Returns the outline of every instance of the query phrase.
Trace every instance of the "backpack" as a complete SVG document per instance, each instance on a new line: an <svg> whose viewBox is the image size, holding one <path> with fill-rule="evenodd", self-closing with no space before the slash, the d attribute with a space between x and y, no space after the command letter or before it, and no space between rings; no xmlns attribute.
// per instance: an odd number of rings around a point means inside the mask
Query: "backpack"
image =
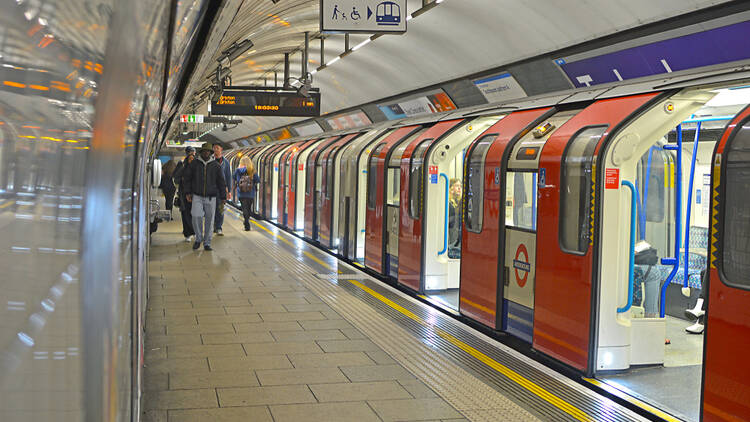
<svg viewBox="0 0 750 422"><path fill-rule="evenodd" d="M251 192L252 190L253 185L251 176L248 174L242 175L239 181L239 190L244 193Z"/></svg>

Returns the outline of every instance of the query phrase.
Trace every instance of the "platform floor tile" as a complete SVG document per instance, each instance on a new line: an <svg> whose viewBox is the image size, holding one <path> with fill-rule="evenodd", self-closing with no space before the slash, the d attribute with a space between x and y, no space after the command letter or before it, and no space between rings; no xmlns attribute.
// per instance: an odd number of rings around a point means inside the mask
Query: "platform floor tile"
<svg viewBox="0 0 750 422"><path fill-rule="evenodd" d="M213 237L214 252L193 251L180 234L179 221L161 224L152 238L149 295L146 318L144 387L145 391L143 420L148 422L195 421L221 422L226 421L363 421L464 419L462 414L412 374L323 300L282 263L273 261L256 241L265 235L257 232L240 233L235 224L225 221L223 237Z"/></svg>

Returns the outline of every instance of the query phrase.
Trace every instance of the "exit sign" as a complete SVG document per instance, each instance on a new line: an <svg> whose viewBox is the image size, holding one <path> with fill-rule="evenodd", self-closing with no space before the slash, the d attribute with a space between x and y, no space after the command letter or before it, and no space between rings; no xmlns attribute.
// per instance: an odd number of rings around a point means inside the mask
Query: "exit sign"
<svg viewBox="0 0 750 422"><path fill-rule="evenodd" d="M204 116L200 114L182 114L180 117L180 122L183 123L203 123Z"/></svg>

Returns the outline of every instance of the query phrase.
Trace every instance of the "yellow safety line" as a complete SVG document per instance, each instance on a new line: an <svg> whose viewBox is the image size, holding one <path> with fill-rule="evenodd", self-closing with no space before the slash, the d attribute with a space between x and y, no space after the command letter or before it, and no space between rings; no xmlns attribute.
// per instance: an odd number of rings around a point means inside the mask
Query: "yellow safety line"
<svg viewBox="0 0 750 422"><path fill-rule="evenodd" d="M669 422L681 422L681 419L675 417L636 398L631 396L627 393L623 392L608 384L592 378L584 378L582 379L594 385L606 390L612 394L618 394L616 395L632 404L641 408Z"/></svg>
<svg viewBox="0 0 750 422"><path fill-rule="evenodd" d="M493 359L446 332L424 321L413 313L359 282L355 280L347 280L351 283L365 291L379 300L413 320L428 328L432 329L438 335L461 349L486 365L494 369L541 398L580 421L594 422L595 420L579 409L556 396L514 371L499 363Z"/></svg>
<svg viewBox="0 0 750 422"><path fill-rule="evenodd" d="M3 209L8 207L15 203L15 200L12 200L0 205L0 209Z"/></svg>
<svg viewBox="0 0 750 422"><path fill-rule="evenodd" d="M436 334L458 347L481 362L502 374L517 384L580 421L587 422L595 422L595 420L584 412L573 405L558 397L509 368L505 366L446 332L426 322L410 311L358 281L350 279L348 281L382 302L423 326L433 330ZM326 268L331 269L333 268L308 252L304 251L305 255ZM256 225L275 237L280 239L284 239L253 220L252 222Z"/></svg>

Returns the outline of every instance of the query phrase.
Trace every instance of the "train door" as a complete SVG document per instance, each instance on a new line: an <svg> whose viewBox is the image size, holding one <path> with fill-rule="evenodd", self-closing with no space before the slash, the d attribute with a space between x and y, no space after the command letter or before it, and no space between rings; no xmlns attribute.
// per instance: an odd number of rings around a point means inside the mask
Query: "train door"
<svg viewBox="0 0 750 422"><path fill-rule="evenodd" d="M331 249L337 247L333 241L333 219L336 202L336 179L339 174L336 168L337 159L339 151L348 143L357 138L361 134L357 133L344 136L338 141L331 145L321 156L321 163L322 185L320 199L320 204L318 208L317 217L318 239L320 244L326 248Z"/></svg>
<svg viewBox="0 0 750 422"><path fill-rule="evenodd" d="M276 200L276 205L275 209L279 224L286 227L286 197L289 181L289 169L290 171L289 161L291 156L297 147L297 143L289 145L280 155L278 161L277 184L277 188L275 192Z"/></svg>
<svg viewBox="0 0 750 422"><path fill-rule="evenodd" d="M334 216L334 223L336 227L334 244L339 245L338 250L341 255L351 260L355 260L354 248L356 235L354 231L356 227L356 203L358 172L357 159L363 149L380 138L381 134L386 133L381 129L373 129L363 134L342 148L339 154L339 168L336 173L341 175L338 179L337 210Z"/></svg>
<svg viewBox="0 0 750 422"><path fill-rule="evenodd" d="M318 143L318 140L309 140L304 143L294 155L291 163L290 186L287 203L287 211L288 218L287 227L293 231L297 231L301 230L304 223L304 202L305 180L305 163L309 154Z"/></svg>
<svg viewBox="0 0 750 422"><path fill-rule="evenodd" d="M402 208L400 212L398 236L398 283L420 293L424 293L421 281L422 265L423 210L428 206L423 202L425 193L425 184L431 180L425 180L426 169L424 165L427 152L430 147L448 133L456 128L462 121L458 119L436 123L408 144L404 145L405 149L401 157L399 176L400 180L399 201ZM437 166L435 167L434 177L437 182ZM446 179L445 184L447 189L448 182Z"/></svg>
<svg viewBox="0 0 750 422"><path fill-rule="evenodd" d="M279 213L280 209L279 202L280 197L283 197L280 186L282 181L281 170L283 160L282 159L286 157L293 146L289 144L286 144L274 154L272 161L273 172L272 173L270 194L271 212L270 220L277 222L280 216Z"/></svg>
<svg viewBox="0 0 750 422"><path fill-rule="evenodd" d="M254 209L252 210L256 215L261 214L262 210L262 206L261 202L263 195L262 196L263 186L263 158L268 150L274 146L270 145L266 145L255 152L251 158L253 162L256 173L261 181L259 185L256 189L256 197L253 205Z"/></svg>
<svg viewBox="0 0 750 422"><path fill-rule="evenodd" d="M541 153L539 173L544 173L544 180L539 183L538 199L537 244L545 246L537 249L534 309L533 348L588 374L593 368L591 348L595 324L592 320L593 256L598 245L594 245L594 226L596 157L602 140L606 140L608 133L658 97L658 93L645 94L596 101L558 128L546 143Z"/></svg>
<svg viewBox="0 0 750 422"><path fill-rule="evenodd" d="M388 275L386 262L389 231L386 229L391 225L397 225L398 221L389 221L388 217L393 218L393 212L388 212L389 207L394 207L393 202L398 200L398 190L393 190L400 179L393 180L393 175L389 176L389 161L392 151L400 144L419 134L423 128L419 125L413 125L398 128L374 146L367 161L367 177L365 222L365 243L364 260L367 267L383 275ZM398 177L397 169L391 172ZM395 215L397 219L398 207L395 205L396 211ZM397 244L395 249L392 253L397 254Z"/></svg>
<svg viewBox="0 0 750 422"><path fill-rule="evenodd" d="M274 158L279 150L285 146L283 145L276 145L275 147L269 150L263 159L263 174L261 178L262 180L263 193L262 202L262 214L263 218L270 220L272 219L272 205L273 207L272 199L274 186L273 182L275 173L274 168Z"/></svg>
<svg viewBox="0 0 750 422"><path fill-rule="evenodd" d="M315 206L313 210L313 240L326 247L330 247L330 213L328 205L333 194L333 182L335 178L333 171L333 160L336 150L359 134L350 134L344 136L329 144L319 153L315 161Z"/></svg>
<svg viewBox="0 0 750 422"><path fill-rule="evenodd" d="M750 149L750 106L733 119L720 139L714 154L711 187L711 211L710 281L708 286L704 373L701 412L702 420L708 422L750 420L750 403L747 399L747 393L750 389L750 366L743 351L750 350L750 243L750 206L748 194L750 190L750 161L747 156Z"/></svg>
<svg viewBox="0 0 750 422"><path fill-rule="evenodd" d="M316 173L316 163L321 153L332 143L339 139L339 136L334 136L326 139L322 142L318 144L315 148L309 155L306 162L306 180L305 184L304 236L314 241L317 236L315 225L315 220L317 201L316 191L319 178Z"/></svg>
<svg viewBox="0 0 750 422"><path fill-rule="evenodd" d="M563 125L581 110L577 108L558 112L547 118L542 123L526 134L510 149L503 175L504 182L504 202L503 219L504 233L502 237L501 267L500 271L503 282L502 307L502 330L531 344L533 336L534 307L537 243L537 194L539 183L539 156L545 144L555 133L555 129ZM540 176L546 179L546 173Z"/></svg>
<svg viewBox="0 0 750 422"><path fill-rule="evenodd" d="M392 134L395 129L388 129L372 141L368 143L366 147L360 149L358 153L353 157L353 165L357 174L353 179L355 184L352 202L354 205L355 212L350 234L352 254L352 260L361 264L364 263L366 236L366 229L365 229L367 217L368 167L370 157L373 152L373 147Z"/></svg>
<svg viewBox="0 0 750 422"><path fill-rule="evenodd" d="M663 100L624 127L607 142L600 171L604 178L604 188L599 190L601 197L598 238L608 239L600 247L598 330L596 364L597 378L617 388L624 386L658 407L688 420L697 421L700 416L701 375L704 358L703 340L697 330L690 312L703 312L697 301L703 282L701 275L707 268L710 214L707 193L711 191L711 157L728 121L750 101L750 89L742 96L742 90L691 88L679 92ZM656 262L645 264L634 251L651 251ZM720 361L726 361L727 357L723 352Z"/></svg>
<svg viewBox="0 0 750 422"><path fill-rule="evenodd" d="M499 329L501 325L502 309L502 282L498 273L503 242L499 241L504 233L504 209L500 199L506 181L502 178L510 150L517 140L551 113L551 109L545 108L511 113L489 128L471 144L467 151L463 195L464 222L462 226L460 282L459 291L459 311L464 315L489 327Z"/></svg>

